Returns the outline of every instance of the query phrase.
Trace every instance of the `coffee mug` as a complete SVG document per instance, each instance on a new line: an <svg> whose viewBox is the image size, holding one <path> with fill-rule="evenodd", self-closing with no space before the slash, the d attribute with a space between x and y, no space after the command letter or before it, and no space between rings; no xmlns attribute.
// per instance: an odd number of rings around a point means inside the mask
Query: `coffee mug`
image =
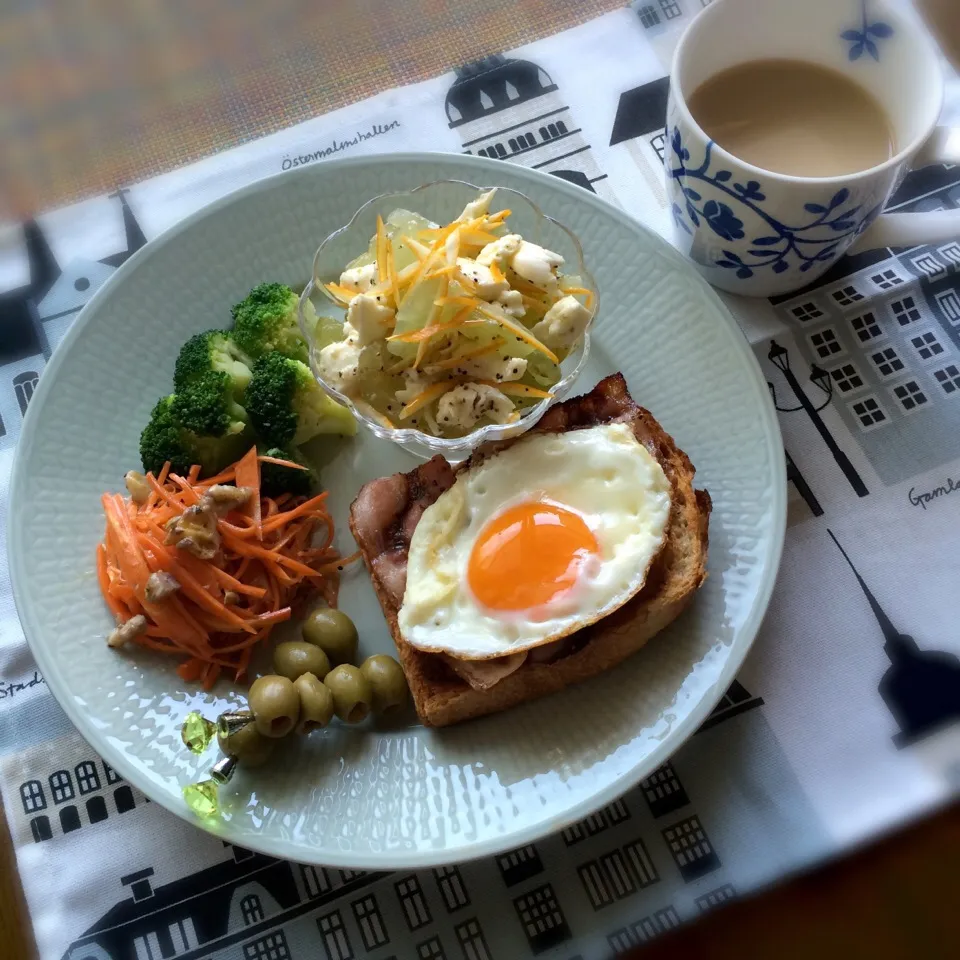
<svg viewBox="0 0 960 960"><path fill-rule="evenodd" d="M671 72L664 160L677 244L715 287L739 294L767 297L786 293L810 284L844 253L885 246L912 246L960 237L960 211L882 214L882 209L909 169L937 162L960 162L960 130L936 126L943 100L943 82L936 48L923 28L886 0L714 0L690 24L675 49ZM706 135L688 109L688 98L702 83L725 70L754 60L799 60L837 71L870 93L887 114L898 152L883 163L855 173L823 178L783 175L756 167L735 157Z"/></svg>

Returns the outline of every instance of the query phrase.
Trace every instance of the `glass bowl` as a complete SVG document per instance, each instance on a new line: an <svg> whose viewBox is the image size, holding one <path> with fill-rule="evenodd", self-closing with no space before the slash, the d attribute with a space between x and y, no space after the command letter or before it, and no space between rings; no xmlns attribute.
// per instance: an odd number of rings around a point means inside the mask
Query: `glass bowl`
<svg viewBox="0 0 960 960"><path fill-rule="evenodd" d="M314 256L312 278L300 296L300 326L309 347L310 366L317 381L329 396L351 409L357 420L379 438L391 440L424 460L438 453L451 461L461 460L480 444L518 436L535 425L553 402L567 396L586 362L590 347L590 329L599 309L599 293L595 280L585 264L580 241L570 229L543 213L535 203L518 191L497 186L494 208L510 207L509 230L564 256L563 274L580 276L581 285L593 293L593 315L581 339L561 364L561 378L551 391L553 395L528 408L518 420L508 424L486 424L459 438L434 437L416 428L392 426L364 401L344 395L319 375L319 348L314 339L314 325L304 322L304 311L309 301L316 313L344 321L345 310L324 287L324 283L338 280L345 265L364 251L375 234L378 214L385 222L391 211L402 207L443 225L459 216L466 204L491 188L457 180L440 180L410 190L380 195L363 204L348 223L333 232L320 244Z"/></svg>

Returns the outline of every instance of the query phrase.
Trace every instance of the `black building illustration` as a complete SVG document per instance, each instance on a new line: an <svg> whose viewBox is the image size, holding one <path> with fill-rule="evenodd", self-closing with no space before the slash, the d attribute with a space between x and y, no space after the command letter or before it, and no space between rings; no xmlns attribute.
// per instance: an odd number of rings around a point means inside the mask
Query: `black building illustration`
<svg viewBox="0 0 960 960"><path fill-rule="evenodd" d="M560 833L567 847L578 843L630 818L630 811L624 799L620 798L602 809L565 829Z"/></svg>
<svg viewBox="0 0 960 960"><path fill-rule="evenodd" d="M665 76L621 93L619 100L610 139L610 146L623 145L643 178L646 185L661 207L667 207L663 168L666 143L665 134L665 119L669 87L669 78Z"/></svg>
<svg viewBox="0 0 960 960"><path fill-rule="evenodd" d="M445 108L449 126L458 131L465 153L513 161L551 174L595 192L607 176L599 169L590 147L550 76L537 64L496 54L456 69L456 78L446 97ZM613 194L607 189L599 189L611 199Z"/></svg>
<svg viewBox="0 0 960 960"><path fill-rule="evenodd" d="M752 697L739 681L734 680L718 704L697 731L699 733L734 716L763 705L764 701L761 697Z"/></svg>
<svg viewBox="0 0 960 960"><path fill-rule="evenodd" d="M884 650L892 663L880 680L878 691L901 729L892 739L898 748L912 744L947 725L960 721L960 658L953 654L929 649L920 650L912 636L899 633L881 607L832 531L828 530L830 536L846 561L866 598L884 639Z"/></svg>
<svg viewBox="0 0 960 960"><path fill-rule="evenodd" d="M662 834L684 881L689 883L720 867L721 863L717 854L713 848L698 817L694 815L686 818L663 830Z"/></svg>
<svg viewBox="0 0 960 960"><path fill-rule="evenodd" d="M126 191L120 190L109 196L119 201L126 233L126 245L123 250L100 261L73 260L62 270L39 224L32 219L22 224L23 242L29 280L24 286L0 294L0 366L9 366L7 376L22 417L25 413L38 381L44 362L77 313L99 287L123 262L147 242L126 200ZM6 434L6 429L0 426L0 438Z"/></svg>
<svg viewBox="0 0 960 960"><path fill-rule="evenodd" d="M549 883L526 893L512 901L531 950L535 955L550 949L571 938L571 932L553 889Z"/></svg>
<svg viewBox="0 0 960 960"><path fill-rule="evenodd" d="M63 960L156 960L176 956L221 958L242 956L246 960L289 960L294 957L316 956L319 941L328 960L348 960L388 946L389 936L375 898L366 889L384 877L383 873L364 873L349 882L335 881L325 869L282 861L233 846L231 858L167 884L154 887L154 868L146 867L121 878L120 884L130 892L68 947ZM343 912L350 910L357 927L349 931ZM313 950L308 954L296 948L308 937ZM338 907L323 911L325 903L346 898ZM358 932L363 952L354 940ZM302 917L307 926L294 923ZM317 917L312 924L308 915Z"/></svg>
<svg viewBox="0 0 960 960"><path fill-rule="evenodd" d="M36 843L51 839L55 833L50 816L55 812L54 820L62 834L70 833L87 824L93 825L109 819L111 805L116 814L123 814L135 808L136 802L133 791L104 761L98 761L104 771L101 779L97 762L87 758L71 769L60 769L49 775L46 785L36 778L22 783L19 790L22 810L30 823L31 834ZM48 806L47 789L52 803L52 808Z"/></svg>
<svg viewBox="0 0 960 960"><path fill-rule="evenodd" d="M544 868L535 846L527 845L498 856L496 861L506 886L510 887L522 882L542 872Z"/></svg>
<svg viewBox="0 0 960 960"><path fill-rule="evenodd" d="M26 285L0 294L0 326L3 330L3 336L0 340L0 364L14 363L34 356L48 354L49 349L36 306L54 284L60 273L59 265L38 223L32 219L25 222L22 227L24 248L26 253L29 279Z"/></svg>
<svg viewBox="0 0 960 960"><path fill-rule="evenodd" d="M802 291L770 300L779 315L795 330L795 345L811 369L811 380L822 392L830 392L836 413L885 485L891 485L955 460L960 454L960 432L954 429L960 395L960 241L956 240L904 249L884 248L842 258L821 278ZM960 170L954 166L933 166L909 173L894 196L889 209L908 212L960 208ZM802 402L802 391L789 383L795 397ZM784 394L783 406L794 402Z"/></svg>
<svg viewBox="0 0 960 960"><path fill-rule="evenodd" d="M672 813L686 805L690 802L688 797L671 763L667 762L659 768L649 777L641 782L640 788L644 795L652 815L656 818Z"/></svg>

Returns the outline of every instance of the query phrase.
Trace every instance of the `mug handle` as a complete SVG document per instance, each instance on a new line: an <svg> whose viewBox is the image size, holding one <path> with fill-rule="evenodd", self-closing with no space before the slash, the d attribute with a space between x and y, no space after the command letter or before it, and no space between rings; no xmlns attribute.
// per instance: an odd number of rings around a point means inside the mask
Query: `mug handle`
<svg viewBox="0 0 960 960"><path fill-rule="evenodd" d="M960 238L960 210L882 214L852 245L846 252L855 253L882 247L910 247L924 244L941 242ZM937 127L913 160L912 167L917 168L937 163L960 163L960 127L942 127Z"/></svg>

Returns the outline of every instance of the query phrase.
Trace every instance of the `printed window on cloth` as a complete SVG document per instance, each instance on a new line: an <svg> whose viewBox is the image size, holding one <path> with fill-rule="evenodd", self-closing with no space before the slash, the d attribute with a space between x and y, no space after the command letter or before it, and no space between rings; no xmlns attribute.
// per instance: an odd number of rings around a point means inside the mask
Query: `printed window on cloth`
<svg viewBox="0 0 960 960"><path fill-rule="evenodd" d="M613 903L613 892L603 869L598 860L592 860L578 867L578 873L588 898L594 910L598 911Z"/></svg>
<svg viewBox="0 0 960 960"><path fill-rule="evenodd" d="M281 930L265 936L256 941L243 945L244 960L290 960L291 957L284 932Z"/></svg>
<svg viewBox="0 0 960 960"><path fill-rule="evenodd" d="M940 342L935 332L928 331L910 338L910 343L916 351L921 360L925 361L938 357L946 351Z"/></svg>
<svg viewBox="0 0 960 960"><path fill-rule="evenodd" d="M876 351L870 354L870 359L879 374L885 378L890 377L895 375L904 369L904 364L894 347L888 347Z"/></svg>
<svg viewBox="0 0 960 960"><path fill-rule="evenodd" d="M862 430L869 430L888 422L889 418L882 408L875 396L869 396L851 404L849 408Z"/></svg>
<svg viewBox="0 0 960 960"><path fill-rule="evenodd" d="M308 897L312 899L320 896L327 892L331 889L331 883L325 869L308 865L300 865L300 870L304 883Z"/></svg>
<svg viewBox="0 0 960 960"><path fill-rule="evenodd" d="M434 869L434 874L440 893L449 912L453 912L469 904L470 900L458 868L453 866Z"/></svg>
<svg viewBox="0 0 960 960"><path fill-rule="evenodd" d="M869 311L861 315L851 318L850 322L853 330L858 339L862 344L878 338L882 335L882 330L872 311Z"/></svg>
<svg viewBox="0 0 960 960"><path fill-rule="evenodd" d="M791 308L791 312L795 318L803 322L815 319L823 316L824 314L814 302L808 300L808 302Z"/></svg>
<svg viewBox="0 0 960 960"><path fill-rule="evenodd" d="M320 931L328 960L355 960L340 912L336 910L317 919L317 925Z"/></svg>
<svg viewBox="0 0 960 960"><path fill-rule="evenodd" d="M852 392L864 386L864 382L857 369L853 363L846 363L830 371L830 376L836 388L842 393L847 393Z"/></svg>
<svg viewBox="0 0 960 960"><path fill-rule="evenodd" d="M904 282L903 278L894 269L888 269L871 276L872 282L882 289L888 289Z"/></svg>
<svg viewBox="0 0 960 960"><path fill-rule="evenodd" d="M928 252L912 259L912 263L916 269L928 277L933 278L940 276L946 272L945 266L932 254Z"/></svg>
<svg viewBox="0 0 960 960"><path fill-rule="evenodd" d="M359 927L364 944L367 950L372 950L389 942L389 940L375 896L371 894L353 903L352 908Z"/></svg>
<svg viewBox="0 0 960 960"><path fill-rule="evenodd" d="M833 297L840 306L848 306L856 302L864 299L864 295L859 292L854 285L848 285L833 292Z"/></svg>
<svg viewBox="0 0 960 960"><path fill-rule="evenodd" d="M843 352L843 348L835 333L831 328L810 335L810 342L820 359L826 359L830 357Z"/></svg>
<svg viewBox="0 0 960 960"><path fill-rule="evenodd" d="M651 4L638 8L638 13L641 24L646 28L653 27L660 23L660 18L655 8Z"/></svg>
<svg viewBox="0 0 960 960"><path fill-rule="evenodd" d="M455 933L464 956L464 960L492 960L490 952L477 918L471 918L455 927Z"/></svg>
<svg viewBox="0 0 960 960"><path fill-rule="evenodd" d="M442 945L439 937L434 937L417 945L417 954L418 960L446 960Z"/></svg>
<svg viewBox="0 0 960 960"><path fill-rule="evenodd" d="M956 364L951 364L941 369L934 371L934 378L941 387L944 393L948 395L960 393L960 369Z"/></svg>
<svg viewBox="0 0 960 960"><path fill-rule="evenodd" d="M956 326L960 326L960 297L955 290L947 290L936 295L935 300L941 312L951 325Z"/></svg>
<svg viewBox="0 0 960 960"><path fill-rule="evenodd" d="M939 253L952 263L960 265L960 244L955 241L938 248Z"/></svg>
<svg viewBox="0 0 960 960"><path fill-rule="evenodd" d="M341 870L339 872L343 883L348 883L365 875L365 871Z"/></svg>
<svg viewBox="0 0 960 960"><path fill-rule="evenodd" d="M893 393L897 401L905 412L911 412L928 403L927 397L916 380L910 380L893 388Z"/></svg>
<svg viewBox="0 0 960 960"><path fill-rule="evenodd" d="M264 919L264 911L260 897L255 894L249 894L241 899L240 904L241 914L244 924L248 926L259 921Z"/></svg>
<svg viewBox="0 0 960 960"><path fill-rule="evenodd" d="M75 771L80 794L83 795L100 789L101 785L96 767L92 761L84 761L76 766Z"/></svg>
<svg viewBox="0 0 960 960"><path fill-rule="evenodd" d="M412 932L430 923L433 919L416 875L411 875L399 881L395 885L396 892L401 904L408 927Z"/></svg>
<svg viewBox="0 0 960 960"><path fill-rule="evenodd" d="M624 850L641 888L648 886L659 881L659 875L642 838L638 839L624 846Z"/></svg>
<svg viewBox="0 0 960 960"><path fill-rule="evenodd" d="M651 138L650 144L662 163L664 159L666 138L665 140L665 134L662 132Z"/></svg>
<svg viewBox="0 0 960 960"><path fill-rule="evenodd" d="M704 912L724 902L736 898L736 893L734 887L730 884L726 884L697 898L695 902L700 911Z"/></svg>
<svg viewBox="0 0 960 960"><path fill-rule="evenodd" d="M45 809L47 805L42 785L38 780L31 780L22 784L20 788L20 793L24 811L27 815Z"/></svg>
<svg viewBox="0 0 960 960"><path fill-rule="evenodd" d="M919 320L921 315L912 296L907 296L900 300L894 301L890 304L895 318L901 326L906 326Z"/></svg>
<svg viewBox="0 0 960 960"><path fill-rule="evenodd" d="M75 794L71 777L68 771L62 770L56 772L50 776L49 781L53 797L54 803L59 804L74 798Z"/></svg>
<svg viewBox="0 0 960 960"><path fill-rule="evenodd" d="M111 767L104 761L103 766L107 784L112 785L122 781L122 777Z"/></svg>
<svg viewBox="0 0 960 960"><path fill-rule="evenodd" d="M624 927L608 935L607 939L610 946L616 956L627 951L630 947L637 946L640 941L635 934L633 934Z"/></svg>
<svg viewBox="0 0 960 960"><path fill-rule="evenodd" d="M666 20L674 19L681 16L682 12L678 3L674 0L659 0L660 9Z"/></svg>

